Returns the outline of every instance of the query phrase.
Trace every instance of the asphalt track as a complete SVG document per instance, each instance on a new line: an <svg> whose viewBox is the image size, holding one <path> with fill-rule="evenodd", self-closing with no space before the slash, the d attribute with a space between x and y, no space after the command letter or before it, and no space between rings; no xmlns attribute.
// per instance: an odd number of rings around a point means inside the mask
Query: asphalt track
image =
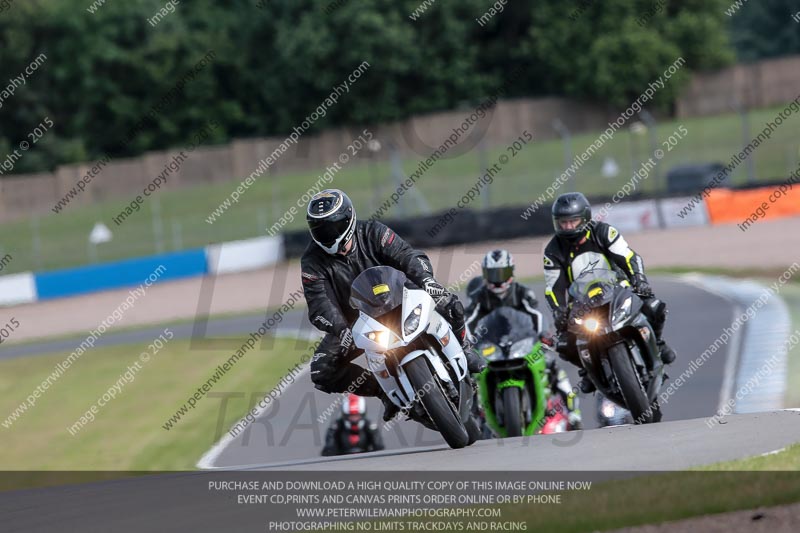
<svg viewBox="0 0 800 533"><path fill-rule="evenodd" d="M240 335L249 333L258 329L265 317L261 315L245 315L236 317L211 319L199 323L180 323L168 326L175 334L175 338L195 338L199 339ZM0 360L58 352L72 352L86 337L76 336L55 340L4 346L0 351ZM108 333L99 337L94 344L96 348L125 344L148 343L163 333L164 325L158 325L127 331ZM277 330L283 332L311 331L310 325L302 312L288 313Z"/></svg>
<svg viewBox="0 0 800 533"><path fill-rule="evenodd" d="M322 424L317 421L338 398L314 390L307 373L283 392L278 401L270 405L247 429L233 437L226 433L223 441L203 459L201 466L207 468L226 468L287 463L318 457L324 441L325 433L330 417ZM654 279L654 289L671 307L665 335L679 354L678 360L669 371L672 376L677 376L716 339L724 327L729 326L734 315L729 301L676 280ZM663 406L664 421L689 419L712 416L717 411L728 355L728 346L716 352ZM444 444L440 436L416 423L403 421L382 432L387 450L440 447ZM585 428L597 428L594 396L582 396ZM380 402L371 398L368 404L370 417L382 427ZM577 380L576 371L564 363L573 383ZM544 294L541 286L533 285L538 294ZM564 435L558 439L569 441Z"/></svg>
<svg viewBox="0 0 800 533"><path fill-rule="evenodd" d="M204 460L202 466L208 468L225 468L277 464L319 458L328 422L336 415L336 397L316 391L305 373L284 391L282 395L245 430L232 439L223 427L223 440ZM725 326L730 325L733 313L730 303L720 297L674 279L656 278L653 282L657 294L669 304L670 312L666 333L667 338L679 354L678 360L669 372L675 378L715 340ZM696 371L663 407L664 421L689 419L712 416L717 409L729 353L727 345ZM205 328L189 322L170 326L177 338L203 338L246 334L258 328L265 316L254 315L210 320ZM416 423L402 421L383 433L387 450L439 447L444 443L440 436ZM0 358L28 356L56 351L72 351L81 339L66 339L32 344L6 346L0 353ZM105 335L98 340L97 347L148 341L162 331L163 326ZM307 336L314 332L303 310L287 314L277 329L280 334ZM585 428L597 428L594 396L581 396ZM370 417L381 425L382 408L377 400L369 399L368 406ZM575 370L563 362L574 385L577 378ZM240 391L256 397L268 391ZM537 294L543 294L543 286L534 284ZM214 436L209 435L208 447L212 448ZM232 420L229 414L224 420Z"/></svg>
<svg viewBox="0 0 800 533"><path fill-rule="evenodd" d="M725 417L724 423L707 426L705 417L639 426L630 425L571 432L559 435L544 435L480 441L462 450L451 450L445 445L407 450L376 452L365 454L294 462L253 468L257 470L364 471L388 470L393 471L655 471L681 470L702 465L769 453L800 441L800 411L787 410Z"/></svg>
<svg viewBox="0 0 800 533"><path fill-rule="evenodd" d="M209 490L207 480L228 480L247 475L274 476L290 475L339 480L344 476L378 476L377 471L412 479L417 475L448 471L464 477L466 472L525 476L527 472L552 472L535 477L580 475L593 480L613 479L642 472L672 471L776 451L800 440L800 409L730 416L709 427L705 420L716 412L730 354L727 347L716 352L664 405L664 423L649 425L591 429L564 434L482 441L461 450L450 450L436 434L405 421L386 434L387 451L333 458L318 457L325 426L315 421L335 398L314 391L306 375L288 388L273 407L263 413L251 427L236 438L225 438L206 465L217 471L190 473L160 474L139 478L0 493L0 514L4 531L52 531L55 523L62 531L145 531L149 530L200 531L263 531L268 520L278 520L283 508L237 505L236 495ZM654 281L656 292L671 305L667 336L680 355L670 374L677 377L732 321L733 309L727 300L675 280L661 279ZM264 318L250 317L210 322L209 336L249 331ZM147 331L106 337L126 342L151 339ZM306 331L300 314L285 319L284 328ZM587 427L595 425L590 402L584 399ZM193 330L189 324L175 332L188 338ZM375 419L380 413L373 400L371 407Z"/></svg>

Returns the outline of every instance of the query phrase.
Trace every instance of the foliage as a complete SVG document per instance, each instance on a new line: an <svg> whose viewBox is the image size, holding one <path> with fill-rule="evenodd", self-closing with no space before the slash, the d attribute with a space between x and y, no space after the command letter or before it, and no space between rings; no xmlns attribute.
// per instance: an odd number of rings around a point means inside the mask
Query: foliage
<svg viewBox="0 0 800 533"><path fill-rule="evenodd" d="M371 66L312 128L376 123L473 104L503 88L505 97L561 95L625 106L681 54L688 61L685 70L653 104L666 109L692 69L718 67L732 60L725 29L724 0L670 2L645 24L635 22L656 3L644 0L533 0L509 3L482 24L477 21L498 4L483 0L435 2L413 20L408 16L421 6L421 0L276 0L182 1L154 27L149 22L165 4L164 0L107 1L89 13L90 0L37 0L14 3L0 15L0 81L17 77L37 54L46 53L47 60L0 109L0 147L15 147L46 116L56 123L52 131L16 164L15 173L53 169L54 165L104 156L123 157L187 144L192 133L214 118L221 125L208 142L221 143L236 138L287 134L317 107L364 60ZM211 50L214 59L176 92L176 85ZM503 87L510 72L521 69L513 84ZM157 114L149 111L171 93L167 103ZM579 16L570 16L577 7L587 5Z"/></svg>

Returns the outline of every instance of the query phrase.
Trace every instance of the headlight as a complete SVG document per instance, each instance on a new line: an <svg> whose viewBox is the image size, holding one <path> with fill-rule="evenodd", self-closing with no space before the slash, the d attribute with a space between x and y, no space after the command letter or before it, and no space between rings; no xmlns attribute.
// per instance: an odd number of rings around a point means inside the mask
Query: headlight
<svg viewBox="0 0 800 533"><path fill-rule="evenodd" d="M421 304L414 308L411 312L406 319L404 323L404 335L409 335L415 331L419 326L422 309L422 305Z"/></svg>
<svg viewBox="0 0 800 533"><path fill-rule="evenodd" d="M600 326L600 322L595 318L589 318L585 320L584 327L586 330L592 333L596 332Z"/></svg>
<svg viewBox="0 0 800 533"><path fill-rule="evenodd" d="M388 331L372 331L367 334L367 338L371 341L375 342L385 348L388 348L390 335Z"/></svg>
<svg viewBox="0 0 800 533"><path fill-rule="evenodd" d="M612 418L616 413L616 407L613 403L609 402L604 402L602 408L602 414L607 418Z"/></svg>
<svg viewBox="0 0 800 533"><path fill-rule="evenodd" d="M534 341L533 338L527 338L516 342L511 346L510 353L510 358L519 358L527 356L532 350L534 345Z"/></svg>

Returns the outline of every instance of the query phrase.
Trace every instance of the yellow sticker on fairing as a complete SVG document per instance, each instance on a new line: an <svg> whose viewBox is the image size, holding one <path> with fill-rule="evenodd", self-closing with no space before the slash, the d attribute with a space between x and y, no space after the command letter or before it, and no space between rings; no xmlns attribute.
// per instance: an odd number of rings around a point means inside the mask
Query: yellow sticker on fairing
<svg viewBox="0 0 800 533"><path fill-rule="evenodd" d="M385 293L390 292L390 289L388 285L384 284L378 284L380 285L373 286L373 294L375 295L379 295Z"/></svg>
<svg viewBox="0 0 800 533"><path fill-rule="evenodd" d="M488 356L494 353L496 350L495 346L490 346L486 348L485 347L482 351L482 353L484 356Z"/></svg>
<svg viewBox="0 0 800 533"><path fill-rule="evenodd" d="M601 287L596 287L588 292L588 297L592 298L593 297L599 294L602 294L603 290Z"/></svg>

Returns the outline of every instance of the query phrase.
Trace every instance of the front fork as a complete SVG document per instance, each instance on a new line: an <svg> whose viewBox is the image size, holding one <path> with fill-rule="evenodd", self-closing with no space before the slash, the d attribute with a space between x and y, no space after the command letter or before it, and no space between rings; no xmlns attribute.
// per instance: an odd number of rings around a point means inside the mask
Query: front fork
<svg viewBox="0 0 800 533"><path fill-rule="evenodd" d="M531 373L533 388L533 411L527 414L526 426L524 434L529 435L534 434L545 417L547 401L547 391L549 387L546 374L546 364L541 345L526 357L526 369ZM500 422L496 408L494 398L489 397L489 380L493 370L488 366L477 376L478 388L478 396L483 407L487 425L500 437L508 437L504 426ZM520 389L520 397L530 393L528 385L525 379L507 378L497 384L493 395L498 396L507 388L514 387Z"/></svg>

